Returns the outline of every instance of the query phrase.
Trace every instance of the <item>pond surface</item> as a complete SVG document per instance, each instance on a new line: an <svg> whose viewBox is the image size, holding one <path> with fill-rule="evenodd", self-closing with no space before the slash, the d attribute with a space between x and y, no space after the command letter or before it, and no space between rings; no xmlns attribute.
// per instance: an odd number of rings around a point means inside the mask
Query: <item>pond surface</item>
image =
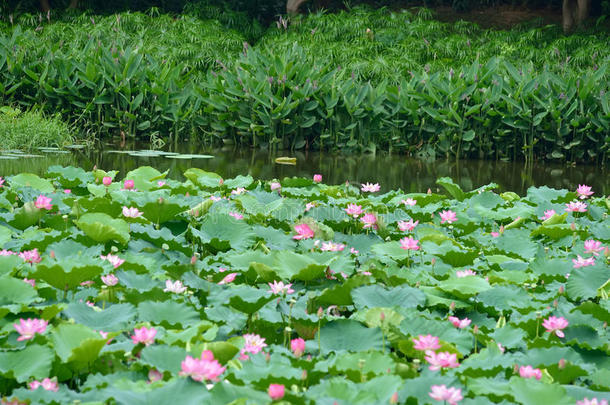
<svg viewBox="0 0 610 405"><path fill-rule="evenodd" d="M161 171L170 170L169 177L182 180L182 173L190 167L196 167L217 173L226 178L249 174L256 179L268 179L301 176L309 177L317 173L322 174L326 184L338 184L348 180L353 183L368 182L379 182L383 191L396 188L411 192L424 192L429 188L436 189L435 179L445 176L450 177L466 191L495 181L500 187L500 191L513 191L524 196L528 187L546 185L553 188L574 190L580 183L592 186L596 196L610 194L610 185L606 168L585 165L569 166L564 164L536 163L527 166L522 162L505 162L470 160L446 160L424 161L399 155L378 154L372 155L332 154L321 152L271 152L263 150L225 148L221 149L208 149L189 143L184 143L171 148L165 148L165 152L184 154L210 154L213 158L200 158L183 159L145 153L138 153L134 156L128 152L151 149L149 144L134 144L120 150L109 146L102 150L79 149L70 151L41 150L36 152L36 157L23 157L19 155L0 157L0 176L29 172L41 175L52 165L78 166L90 171L94 166L106 170L119 170L119 178L134 168L145 165L153 166ZM275 158L281 156L296 157L296 165L284 165L275 163Z"/></svg>

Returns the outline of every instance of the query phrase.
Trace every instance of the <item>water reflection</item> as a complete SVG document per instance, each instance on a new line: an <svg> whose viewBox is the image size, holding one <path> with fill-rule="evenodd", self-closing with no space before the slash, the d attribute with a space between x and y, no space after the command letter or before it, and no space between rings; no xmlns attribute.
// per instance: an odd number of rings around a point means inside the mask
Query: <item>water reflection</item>
<svg viewBox="0 0 610 405"><path fill-rule="evenodd" d="M22 172L30 172L42 175L50 165L79 166L89 171L95 166L107 170L120 170L120 176L141 165L150 165L162 171L169 169L171 178L182 179L182 173L192 166L216 172L226 178L248 173L257 179L268 179L301 176L311 177L315 173L323 174L325 182L331 184L344 183L347 179L351 182L380 182L383 192L396 187L411 192L424 192L429 188L436 189L435 181L438 177L449 176L467 191L492 182L499 184L501 191L514 191L523 195L529 186L545 185L555 188L575 189L578 184L587 184L592 186L597 195L608 195L610 186L605 168L590 166L579 166L573 167L559 164L537 163L527 166L520 162L500 162L471 160L451 161L423 161L396 155L381 154L373 155L350 155L319 152L272 153L264 150L238 149L229 148L209 150L195 144L185 143L172 148L171 152L215 155L213 159L182 160L163 157L136 157L115 152L110 146L102 150L78 150L68 154L40 152L41 157L10 160L0 159L0 175L5 176ZM274 159L279 156L292 156L297 158L297 164L293 166L276 164ZM147 144L133 144L128 150L149 149Z"/></svg>

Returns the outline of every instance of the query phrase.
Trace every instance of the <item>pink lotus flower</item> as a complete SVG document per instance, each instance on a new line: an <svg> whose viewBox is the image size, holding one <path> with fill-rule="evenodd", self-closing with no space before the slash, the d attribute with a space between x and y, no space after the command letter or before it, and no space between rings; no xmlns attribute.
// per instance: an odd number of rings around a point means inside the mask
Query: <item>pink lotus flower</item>
<svg viewBox="0 0 610 405"><path fill-rule="evenodd" d="M578 268L590 266L595 265L595 257L586 258L586 259L581 257L580 255L577 255L577 259L572 259L573 264L573 268Z"/></svg>
<svg viewBox="0 0 610 405"><path fill-rule="evenodd" d="M500 233L498 232L492 232L494 231L490 232L491 236L495 238L499 237L500 235Z"/></svg>
<svg viewBox="0 0 610 405"><path fill-rule="evenodd" d="M552 316L543 321L543 326L547 332L551 333L555 333L558 337L562 338L565 336L562 330L566 328L570 324L565 318Z"/></svg>
<svg viewBox="0 0 610 405"><path fill-rule="evenodd" d="M234 190L232 190L231 194L234 195L240 195L245 193L246 191L246 189L242 187L239 187Z"/></svg>
<svg viewBox="0 0 610 405"><path fill-rule="evenodd" d="M539 219L546 220L547 220L554 216L556 214L555 210L551 209L552 210L548 210L544 211L544 216Z"/></svg>
<svg viewBox="0 0 610 405"><path fill-rule="evenodd" d="M82 286L88 287L93 285L94 283L95 282L91 280L87 280L80 283L81 287Z"/></svg>
<svg viewBox="0 0 610 405"><path fill-rule="evenodd" d="M222 367L218 361L214 359L213 352L206 350L201 353L201 358L194 358L187 355L185 359L181 364L181 370L179 375L186 376L190 376L193 380L201 382L205 380L218 381L218 377L226 370L226 367Z"/></svg>
<svg viewBox="0 0 610 405"><path fill-rule="evenodd" d="M0 188L2 188L4 184L5 180L3 177L0 177Z"/></svg>
<svg viewBox="0 0 610 405"><path fill-rule="evenodd" d="M24 251L19 253L19 257L23 259L25 263L38 263L42 260L36 247L35 249L27 251Z"/></svg>
<svg viewBox="0 0 610 405"><path fill-rule="evenodd" d="M107 261L111 263L115 269L117 268L125 262L125 260L115 255L109 254L107 255L101 255L100 258Z"/></svg>
<svg viewBox="0 0 610 405"><path fill-rule="evenodd" d="M51 210L52 209L52 205L51 203L52 199L47 197L43 195L39 195L36 200L34 204L36 208L41 209Z"/></svg>
<svg viewBox="0 0 610 405"><path fill-rule="evenodd" d="M294 356L298 358L302 356L305 350L305 340L301 338L296 338L291 340L291 349L294 355Z"/></svg>
<svg viewBox="0 0 610 405"><path fill-rule="evenodd" d="M222 198L218 196L212 195L209 197L213 202L217 202L221 200Z"/></svg>
<svg viewBox="0 0 610 405"><path fill-rule="evenodd" d="M117 277L113 274L112 273L107 275L102 275L101 278L102 282L106 285L112 287L110 286L115 286L119 281Z"/></svg>
<svg viewBox="0 0 610 405"><path fill-rule="evenodd" d="M35 287L35 279L30 279L24 278L23 281L27 283L33 287Z"/></svg>
<svg viewBox="0 0 610 405"><path fill-rule="evenodd" d="M159 187L163 187L166 183L166 181L159 180L158 182L157 180L157 186Z"/></svg>
<svg viewBox="0 0 610 405"><path fill-rule="evenodd" d="M4 249L0 250L0 256L9 256L18 254L19 253L15 252L9 250Z"/></svg>
<svg viewBox="0 0 610 405"><path fill-rule="evenodd" d="M19 324L14 324L14 327L21 336L16 341L20 341L33 339L35 334L37 333L41 334L45 332L48 322L44 320L35 318L36 319L32 319L28 318L27 320L21 319Z"/></svg>
<svg viewBox="0 0 610 405"><path fill-rule="evenodd" d="M268 389L268 393L269 397L273 400L278 400L283 398L285 394L285 389L284 385L280 384L270 384Z"/></svg>
<svg viewBox="0 0 610 405"><path fill-rule="evenodd" d="M538 380L540 380L542 376L541 370L537 368L535 369L530 365L526 365L528 366L521 366L519 369L519 373L522 378L535 378Z"/></svg>
<svg viewBox="0 0 610 405"><path fill-rule="evenodd" d="M170 280L166 280L165 284L166 288L162 291L166 292L170 292L180 294L184 293L187 289L188 288L184 286L180 280L175 280L177 281L173 282Z"/></svg>
<svg viewBox="0 0 610 405"><path fill-rule="evenodd" d="M309 202L305 204L307 205L306 206L305 211L307 212L311 209L317 206L317 203L315 202Z"/></svg>
<svg viewBox="0 0 610 405"><path fill-rule="evenodd" d="M49 391L57 392L59 388L57 382L55 378L53 379L46 378L41 381L39 381L35 380L29 383L30 390L35 390L42 386L43 389Z"/></svg>
<svg viewBox="0 0 610 405"><path fill-rule="evenodd" d="M250 357L246 353L256 354L260 352L265 347L268 345L265 342L265 338L261 338L258 334L246 334L242 336L245 340L244 347L240 352L240 360L246 360Z"/></svg>
<svg viewBox="0 0 610 405"><path fill-rule="evenodd" d="M134 190L135 186L134 180L125 180L124 183L123 189L126 190Z"/></svg>
<svg viewBox="0 0 610 405"><path fill-rule="evenodd" d="M461 393L461 389L452 387L448 388L444 385L436 386L438 385L433 385L429 394L430 397L438 401L447 401L451 405L455 405L464 398Z"/></svg>
<svg viewBox="0 0 610 405"><path fill-rule="evenodd" d="M587 206L585 203L578 201L574 201L567 204L566 205L567 209L566 207L565 211L570 212L586 212L587 210Z"/></svg>
<svg viewBox="0 0 610 405"><path fill-rule="evenodd" d="M313 179L314 182L317 183L321 183L322 181L322 175L320 174L314 174Z"/></svg>
<svg viewBox="0 0 610 405"><path fill-rule="evenodd" d="M69 189L65 189L63 190L65 194L71 194L71 190Z"/></svg>
<svg viewBox="0 0 610 405"><path fill-rule="evenodd" d="M296 225L294 228L297 233L297 235L293 236L293 239L298 240L308 239L314 237L314 232L308 225L303 223L303 224Z"/></svg>
<svg viewBox="0 0 610 405"><path fill-rule="evenodd" d="M237 212L229 212L229 214L228 215L236 219L237 220L242 220L244 218L243 215Z"/></svg>
<svg viewBox="0 0 610 405"><path fill-rule="evenodd" d="M150 369L148 373L148 377L149 379L148 383L153 383L155 382L163 379L163 373L162 373L155 369Z"/></svg>
<svg viewBox="0 0 610 405"><path fill-rule="evenodd" d="M460 365L457 361L457 356L455 353L445 352L436 353L433 351L428 351L424 359L430 363L429 369L434 371L443 368L456 368Z"/></svg>
<svg viewBox="0 0 610 405"><path fill-rule="evenodd" d="M400 247L401 249L410 250L419 250L420 248L418 245L419 240L414 239L414 238L410 236L400 239Z"/></svg>
<svg viewBox="0 0 610 405"><path fill-rule="evenodd" d="M598 398L592 398L590 401L586 396L584 399L580 401L576 401L576 405L608 405L608 401L604 399L600 400L596 399Z"/></svg>
<svg viewBox="0 0 610 405"><path fill-rule="evenodd" d="M411 198L407 198L405 201L405 199L401 200L401 204L402 203L406 206L415 206L417 202L418 201Z"/></svg>
<svg viewBox="0 0 610 405"><path fill-rule="evenodd" d="M271 191L280 190L281 188L281 184L278 182L271 182L270 186L271 190Z"/></svg>
<svg viewBox="0 0 610 405"><path fill-rule="evenodd" d="M352 247L350 249L350 253L353 254L358 254L359 252L359 251Z"/></svg>
<svg viewBox="0 0 610 405"><path fill-rule="evenodd" d="M471 276L475 276L476 274L477 273L471 270L472 269L469 269L461 271L456 271L456 275L459 279L460 278Z"/></svg>
<svg viewBox="0 0 610 405"><path fill-rule="evenodd" d="M155 337L157 333L157 330L151 327L149 330L147 327L143 327L134 329L134 335L130 336L134 344L142 343L147 346L154 343Z"/></svg>
<svg viewBox="0 0 610 405"><path fill-rule="evenodd" d="M143 215L142 211L141 213L137 208L128 207L124 206L122 209L122 213L124 217L133 218L137 218Z"/></svg>
<svg viewBox="0 0 610 405"><path fill-rule="evenodd" d="M322 245L321 250L324 251L330 251L335 252L342 251L346 248L344 244L338 244L330 241L328 242L323 242Z"/></svg>
<svg viewBox="0 0 610 405"><path fill-rule="evenodd" d="M590 196L594 194L591 190L591 187L586 185L581 185L579 184L577 189L576 192L577 193L579 198L581 199L585 199Z"/></svg>
<svg viewBox="0 0 610 405"><path fill-rule="evenodd" d="M439 215L441 219L441 224L447 222L450 224L458 220L457 219L456 213L450 210L445 210L447 211L440 211Z"/></svg>
<svg viewBox="0 0 610 405"><path fill-rule="evenodd" d="M420 335L416 338L412 339L414 343L414 349L416 350L423 351L436 350L440 348L439 338L435 336L429 335Z"/></svg>
<svg viewBox="0 0 610 405"><path fill-rule="evenodd" d="M348 204L347 208L345 210L346 213L351 216L355 218L359 216L363 213L362 206L354 204Z"/></svg>
<svg viewBox="0 0 610 405"><path fill-rule="evenodd" d="M378 192L380 189L380 185L377 183L374 184L370 183L367 182L367 183L361 185L361 191L364 192Z"/></svg>
<svg viewBox="0 0 610 405"><path fill-rule="evenodd" d="M588 240L584 242L585 253L589 253L598 256L600 252L604 250L604 247L600 241L592 240Z"/></svg>
<svg viewBox="0 0 610 405"><path fill-rule="evenodd" d="M235 273L230 273L225 276L219 283L218 281L218 285L223 285L228 284L234 281L238 273L233 272Z"/></svg>
<svg viewBox="0 0 610 405"><path fill-rule="evenodd" d="M466 318L465 318L461 320L458 318L453 316L449 316L448 319L456 328L465 328L470 325L471 321L470 319Z"/></svg>
<svg viewBox="0 0 610 405"><path fill-rule="evenodd" d="M293 289L291 289L292 284L290 283L286 284L286 285L281 281L277 282L277 281L272 282L274 283L268 283L269 287L270 285L270 290L273 294L280 295L295 293Z"/></svg>
<svg viewBox="0 0 610 405"><path fill-rule="evenodd" d="M364 224L363 227L365 229L370 228L377 229L377 219L375 215L371 213L366 213L360 219L360 221Z"/></svg>
<svg viewBox="0 0 610 405"><path fill-rule="evenodd" d="M404 232L407 231L411 231L417 226L419 222L418 220L414 222L411 218L408 222L406 221L400 221L397 223L399 230Z"/></svg>
<svg viewBox="0 0 610 405"><path fill-rule="evenodd" d="M112 178L108 176L104 176L106 177L103 177L102 182L104 186L108 186L111 185L112 181Z"/></svg>

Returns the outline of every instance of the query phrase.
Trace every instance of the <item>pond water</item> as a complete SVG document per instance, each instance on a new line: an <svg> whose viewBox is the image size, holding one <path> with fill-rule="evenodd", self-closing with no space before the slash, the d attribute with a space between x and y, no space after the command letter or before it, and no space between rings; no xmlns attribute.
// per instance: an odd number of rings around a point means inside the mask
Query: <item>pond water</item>
<svg viewBox="0 0 610 405"><path fill-rule="evenodd" d="M323 174L326 184L338 184L348 180L353 183L368 182L380 182L383 192L397 187L409 192L424 192L429 188L436 190L436 178L449 176L465 190L470 190L495 181L500 187L500 191L513 191L524 196L528 187L546 185L553 188L564 188L573 190L580 184L591 185L597 196L610 194L610 186L606 168L586 165L570 166L564 164L536 163L527 166L522 162L504 162L472 160L447 160L425 161L398 155L379 153L375 155L332 154L321 152L271 152L262 150L226 148L220 149L207 149L191 143L182 143L164 151L182 154L210 154L213 158L200 158L183 159L145 153L128 153L134 151L150 150L150 144L134 144L122 149L107 145L104 149L89 150L85 148L68 151L40 150L35 153L36 157L26 157L4 153L0 158L0 176L29 172L42 175L50 165L78 166L90 171L94 166L106 170L119 170L119 177L139 166L148 165L164 171L169 169L171 178L182 179L182 173L192 166L217 173L226 178L249 174L256 179L268 179L301 176L309 177L316 173ZM296 165L284 165L275 163L275 159L281 156L288 156L297 158Z"/></svg>

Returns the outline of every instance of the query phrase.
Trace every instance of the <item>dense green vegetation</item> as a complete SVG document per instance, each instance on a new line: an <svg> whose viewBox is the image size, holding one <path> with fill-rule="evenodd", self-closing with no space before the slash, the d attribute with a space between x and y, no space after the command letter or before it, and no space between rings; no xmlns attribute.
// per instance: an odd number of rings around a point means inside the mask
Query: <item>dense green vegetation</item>
<svg viewBox="0 0 610 405"><path fill-rule="evenodd" d="M289 404L439 404L434 386L452 388L454 404L572 404L585 398L610 399L610 339L606 322L609 316L610 270L608 258L610 200L584 185L572 190L531 187L523 198L512 192L496 193L494 183L466 192L446 177L436 182L446 193L377 192L378 185L325 185L320 176L263 182L246 175L224 180L216 174L192 168L185 172L186 182L175 181L151 167L140 167L119 178L116 172L53 166L43 178L26 172L0 180L0 391L6 399L40 404L71 403L145 404L174 402L183 404L270 403L281 398Z"/></svg>
<svg viewBox="0 0 610 405"><path fill-rule="evenodd" d="M64 122L56 115L50 118L46 117L39 111L31 111L21 112L20 110L9 107L0 107L0 134L2 134L2 149L7 150L23 148L29 150L38 147L61 147L72 143L72 132L68 125Z"/></svg>
<svg viewBox="0 0 610 405"><path fill-rule="evenodd" d="M428 10L416 13L358 8L337 14L312 14L264 31L244 13L226 13L207 2L189 4L185 15L169 16L152 9L148 14L124 13L105 17L64 15L61 21L50 23L22 15L12 24L5 22L0 39L0 102L43 107L47 112L58 113L87 133L103 136L123 134L133 137L200 137L212 143L226 142L276 148L306 148L367 150L386 149L420 155L524 159L534 158L606 162L610 139L610 95L608 33L602 32L563 36L559 27L518 27L510 31L483 30L470 23L443 24L433 20ZM259 39L249 46L243 43Z"/></svg>

